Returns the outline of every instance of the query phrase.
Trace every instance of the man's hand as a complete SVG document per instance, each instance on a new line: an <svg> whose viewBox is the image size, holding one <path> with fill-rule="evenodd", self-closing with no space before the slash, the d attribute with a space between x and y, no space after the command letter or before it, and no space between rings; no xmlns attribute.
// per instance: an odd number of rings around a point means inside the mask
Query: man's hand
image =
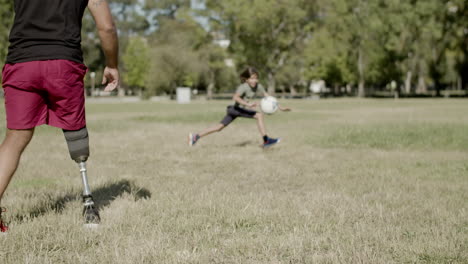
<svg viewBox="0 0 468 264"><path fill-rule="evenodd" d="M119 76L119 72L117 68L115 68L105 67L103 74L102 85L103 83L103 85L107 83L107 85L104 90L105 91L111 91L119 87L120 80Z"/></svg>

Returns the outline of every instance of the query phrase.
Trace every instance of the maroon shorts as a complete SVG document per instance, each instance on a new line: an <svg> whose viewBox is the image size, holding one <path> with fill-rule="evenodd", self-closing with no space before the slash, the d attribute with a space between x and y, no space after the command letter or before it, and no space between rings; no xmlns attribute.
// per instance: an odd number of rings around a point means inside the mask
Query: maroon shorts
<svg viewBox="0 0 468 264"><path fill-rule="evenodd" d="M2 71L7 125L8 129L29 129L44 124L46 124L68 130L76 130L80 129L86 125L84 103L84 85L83 80L87 70L86 66L76 62L65 60L48 60L44 61L35 61L11 64L6 64Z"/></svg>

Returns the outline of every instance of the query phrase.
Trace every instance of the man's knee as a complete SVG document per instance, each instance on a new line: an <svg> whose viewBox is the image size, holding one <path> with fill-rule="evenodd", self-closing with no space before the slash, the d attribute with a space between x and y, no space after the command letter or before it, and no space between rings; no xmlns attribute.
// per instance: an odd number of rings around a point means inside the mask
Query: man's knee
<svg viewBox="0 0 468 264"><path fill-rule="evenodd" d="M86 127L79 130L63 130L65 138L66 139L70 155L71 158L77 162L84 162L88 159L89 155L89 141L88 132Z"/></svg>
<svg viewBox="0 0 468 264"><path fill-rule="evenodd" d="M218 132L222 131L225 127L225 125L224 124L220 124L217 129L216 132Z"/></svg>
<svg viewBox="0 0 468 264"><path fill-rule="evenodd" d="M12 129L8 129L5 137L5 141L7 141L13 144L22 148L26 147L32 138L34 133L34 127L33 129L17 130Z"/></svg>

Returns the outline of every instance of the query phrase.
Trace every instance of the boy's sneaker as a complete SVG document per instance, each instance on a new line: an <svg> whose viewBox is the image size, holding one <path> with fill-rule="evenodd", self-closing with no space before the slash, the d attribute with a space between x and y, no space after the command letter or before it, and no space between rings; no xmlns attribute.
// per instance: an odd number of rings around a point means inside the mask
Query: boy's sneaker
<svg viewBox="0 0 468 264"><path fill-rule="evenodd" d="M8 231L8 227L2 220L1 213L6 211L6 209L4 208L0 208L0 233L6 233Z"/></svg>
<svg viewBox="0 0 468 264"><path fill-rule="evenodd" d="M263 147L266 148L270 147L280 142L280 138L268 138L267 141L266 141L263 143Z"/></svg>
<svg viewBox="0 0 468 264"><path fill-rule="evenodd" d="M200 136L197 134L195 134L189 133L189 146L191 146L195 145L198 140L199 140Z"/></svg>

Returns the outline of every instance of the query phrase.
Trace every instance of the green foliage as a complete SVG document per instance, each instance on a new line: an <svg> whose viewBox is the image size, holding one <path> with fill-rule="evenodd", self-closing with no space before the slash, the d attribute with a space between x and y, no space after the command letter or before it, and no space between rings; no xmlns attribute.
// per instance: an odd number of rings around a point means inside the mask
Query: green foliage
<svg viewBox="0 0 468 264"><path fill-rule="evenodd" d="M201 82L209 86L210 84L214 86L214 91L229 91L234 90L238 83L237 73L233 67L227 67L225 61L228 57L226 50L215 44L207 42L199 51L201 60L207 62L209 71L203 72Z"/></svg>
<svg viewBox="0 0 468 264"><path fill-rule="evenodd" d="M146 82L149 94L158 94L162 93L173 94L177 86L183 86L187 85L191 86L199 81L202 74L209 70L206 61L202 60L197 48L203 45L206 35L202 29L195 23L186 23L170 19L168 19L163 22L158 30L152 47L151 54L150 69L146 79Z"/></svg>
<svg viewBox="0 0 468 264"><path fill-rule="evenodd" d="M123 80L125 84L131 87L136 87L143 88L145 85L145 79L147 75L150 62L148 59L150 52L148 44L146 39L139 37L132 37L130 39L124 54L123 53L122 60L125 69L123 76Z"/></svg>
<svg viewBox="0 0 468 264"><path fill-rule="evenodd" d="M234 91L238 84L239 84L239 80L238 75L234 68L228 67L223 67L216 70L213 72L215 76L214 81L215 87L215 91L218 92L225 92L229 91L230 92Z"/></svg>
<svg viewBox="0 0 468 264"><path fill-rule="evenodd" d="M90 71L96 73L96 80L102 80L102 72L104 68L105 64L105 58L100 45L100 40L97 31L95 23L89 11L86 9L83 19L81 35L82 35L82 40L81 44L83 52L84 57L84 61Z"/></svg>
<svg viewBox="0 0 468 264"><path fill-rule="evenodd" d="M118 0L109 2L119 33L119 42L122 59L121 71L124 81L128 86L143 87L149 94L162 93L172 93L177 85L188 85L202 90L223 91L230 90L237 83L236 72L248 65L255 66L261 73L261 78L272 90L277 85L284 87L305 87L310 80L323 78L330 87L349 85L383 89L390 81L409 85L407 92L423 91L428 87L434 87L437 91L449 87L468 88L468 6L465 0L416 0L412 1L390 0L295 0L287 1L265 0L228 0L224 1L206 0L202 8L192 9L193 2L189 0ZM83 20L82 47L86 63L90 69L100 75L104 64L104 58L93 20L87 11ZM5 57L8 44L8 35L13 17L13 1L0 0L0 57ZM137 60L132 41L136 37L148 40L146 68L130 67L131 61ZM231 43L227 50L218 47L212 40L229 39ZM226 58L234 59L237 69L227 67L225 63ZM200 25L199 18L209 19L210 23ZM146 73L150 69L154 74Z"/></svg>
<svg viewBox="0 0 468 264"><path fill-rule="evenodd" d="M156 15L155 17L156 21L163 17L167 17L173 19L175 19L178 12L189 9L191 1L189 0L144 0L144 9L152 11L156 11Z"/></svg>
<svg viewBox="0 0 468 264"><path fill-rule="evenodd" d="M437 0L425 1L366 1L358 0L352 1L333 0L321 2L320 6L323 14L320 27L315 31L307 46L305 54L309 66L304 74L310 78L321 78L326 80L328 84L364 82L373 86L383 87L392 80L403 83L409 72L413 73L409 83L415 86L417 81L426 80L430 77L428 84L433 84L437 90L443 89L444 81L453 81L464 74L458 73L455 65L464 65L456 60L462 56L455 56L453 52L449 52L451 42L454 47L466 47L466 37L459 33L466 26L461 26L462 16L467 12L465 1L441 1ZM465 54L463 48L458 50L460 55Z"/></svg>
<svg viewBox="0 0 468 264"><path fill-rule="evenodd" d="M111 6L112 11L114 16L116 25L119 30L120 36L125 38L125 40L130 36L142 33L149 29L150 25L150 21L148 21L147 16L139 10L141 7L141 0L115 0L113 1L109 1Z"/></svg>
<svg viewBox="0 0 468 264"><path fill-rule="evenodd" d="M228 27L226 30L231 41L230 50L237 62L239 67L243 68L247 65L254 66L266 75L269 79L269 88L274 89L273 79L275 74L279 71L289 62L296 50L300 49L305 39L309 36L315 21L314 17L316 4L315 1L300 0L286 1L263 0L255 1L244 0L236 1L207 1L210 8L217 11L222 20Z"/></svg>
<svg viewBox="0 0 468 264"><path fill-rule="evenodd" d="M6 57L8 45L9 45L8 40L9 33L13 20L13 1L9 0L0 0L0 58L3 62L5 58Z"/></svg>
<svg viewBox="0 0 468 264"><path fill-rule="evenodd" d="M160 25L157 31L150 37L152 40L150 55L150 68L146 80L147 96L157 94L174 94L176 87L185 86L196 88L203 86L215 86L216 90L221 90L232 86L230 70L225 66L226 53L223 49L212 43L212 38L200 25L188 16L183 19L172 19L168 18L160 20Z"/></svg>
<svg viewBox="0 0 468 264"><path fill-rule="evenodd" d="M351 60L352 51L348 49L347 41L337 37L331 37L329 30L321 29L316 31L312 40L308 42L305 52L306 66L305 77L308 79L323 79L332 85L342 85L348 83L356 83L357 81L353 73L354 67Z"/></svg>

